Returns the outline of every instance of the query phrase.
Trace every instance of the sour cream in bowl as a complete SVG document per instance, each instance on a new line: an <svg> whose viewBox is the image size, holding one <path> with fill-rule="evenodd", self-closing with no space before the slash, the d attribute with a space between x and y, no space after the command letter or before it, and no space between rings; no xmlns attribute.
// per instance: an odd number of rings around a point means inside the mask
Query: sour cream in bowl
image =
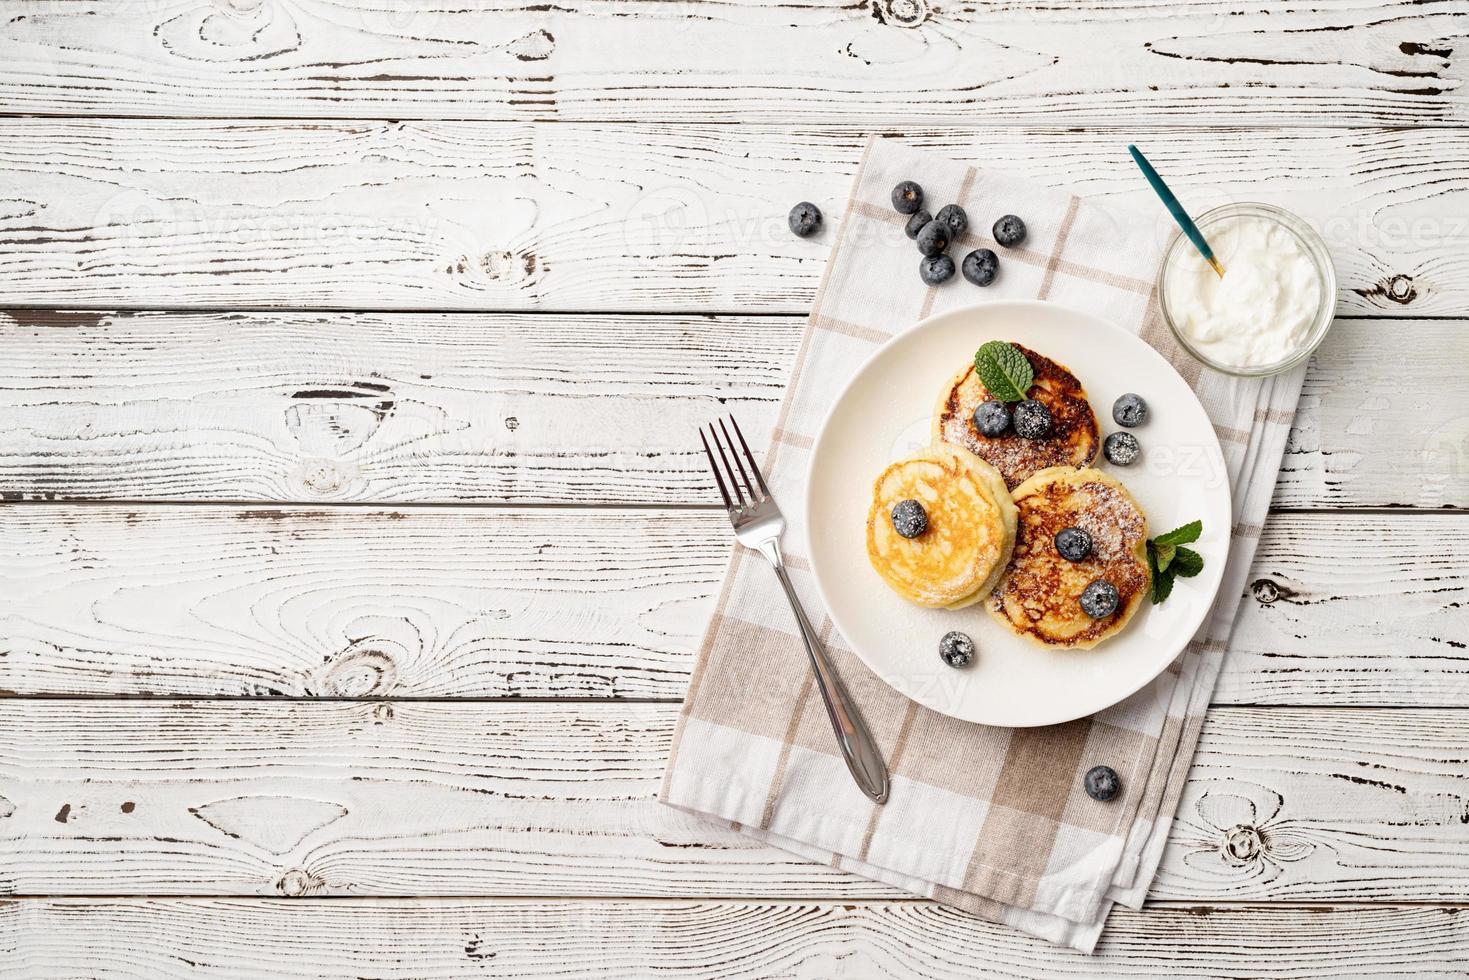
<svg viewBox="0 0 1469 980"><path fill-rule="evenodd" d="M1222 372L1250 377L1280 373L1301 364L1327 335L1335 312L1336 276L1325 244L1306 222L1287 211L1267 204L1232 204L1206 212L1195 220L1226 272L1222 279L1180 232L1166 248L1157 279L1163 317L1183 347L1203 363Z"/></svg>

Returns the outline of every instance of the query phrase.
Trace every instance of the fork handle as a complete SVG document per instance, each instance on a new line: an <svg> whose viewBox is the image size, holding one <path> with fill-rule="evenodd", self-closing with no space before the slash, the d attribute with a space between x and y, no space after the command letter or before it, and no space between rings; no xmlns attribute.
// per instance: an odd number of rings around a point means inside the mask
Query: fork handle
<svg viewBox="0 0 1469 980"><path fill-rule="evenodd" d="M817 632L810 623L784 567L778 544L773 541L760 549L770 562L785 592L799 627L825 708L850 773L865 795L878 804L886 803L889 791L889 775L885 762L863 720L834 667Z"/></svg>

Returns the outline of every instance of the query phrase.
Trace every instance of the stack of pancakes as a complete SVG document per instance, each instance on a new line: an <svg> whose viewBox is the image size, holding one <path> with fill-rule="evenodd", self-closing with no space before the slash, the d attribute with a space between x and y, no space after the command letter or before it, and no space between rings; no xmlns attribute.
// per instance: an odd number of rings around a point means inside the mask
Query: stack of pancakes
<svg viewBox="0 0 1469 980"><path fill-rule="evenodd" d="M989 595L1011 557L1017 530L1016 507L998 471L980 458L964 450L938 443L912 457L890 465L877 480L867 524L867 550L873 566L895 591L916 604L931 607L963 608ZM917 500L927 512L928 524L925 532L912 540L897 534L890 516L898 501Z"/></svg>
<svg viewBox="0 0 1469 980"><path fill-rule="evenodd" d="M1098 423L1079 380L1064 366L1016 344L1031 363L1035 381L1027 396L1044 403L1052 415L1052 431L1042 439L1025 439L1011 431L994 438L983 436L972 423L975 407L991 397L971 364L957 374L942 391L933 417L933 445L888 467L876 480L867 525L867 551L873 567L897 593L922 606L959 609L987 598L990 615L1013 632L1048 647L1087 649L1120 631L1142 603L1150 582L1145 550L1148 525L1141 509L1118 479L1090 467L1100 445ZM1100 578L1114 584L1121 596L1116 613L1094 620L1083 612L1077 600L1088 583ZM922 504L928 516L928 529L912 540L896 534L890 517L895 504L910 498ZM1092 537L1093 552L1079 563L1062 559L1053 544L1055 533L1066 527L1079 527Z"/></svg>

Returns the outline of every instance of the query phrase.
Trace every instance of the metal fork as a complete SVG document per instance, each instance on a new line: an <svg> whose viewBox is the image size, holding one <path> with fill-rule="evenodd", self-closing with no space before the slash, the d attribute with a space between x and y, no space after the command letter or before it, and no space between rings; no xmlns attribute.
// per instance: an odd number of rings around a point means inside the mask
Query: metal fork
<svg viewBox="0 0 1469 980"><path fill-rule="evenodd" d="M771 564L785 592L798 625L827 712L847 766L864 794L881 805L890 793L887 767L860 715L833 666L819 636L805 614L784 566L779 540L786 523L733 416L728 419L740 444L738 451L722 419L708 428L715 450L701 427L700 438L739 543L762 554Z"/></svg>

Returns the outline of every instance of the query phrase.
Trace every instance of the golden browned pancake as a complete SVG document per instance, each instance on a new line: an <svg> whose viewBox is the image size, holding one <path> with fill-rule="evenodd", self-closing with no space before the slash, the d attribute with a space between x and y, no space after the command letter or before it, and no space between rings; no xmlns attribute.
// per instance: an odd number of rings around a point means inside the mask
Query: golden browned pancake
<svg viewBox="0 0 1469 980"><path fill-rule="evenodd" d="M988 607L993 616L1012 631L1049 647L1090 648L1121 630L1143 602L1151 583L1146 559L1147 521L1141 509L1123 485L1113 477L1098 470L1057 467L1038 472L1014 491L1020 520L1013 555L1003 577L990 596ZM1078 598L1089 583L1100 578L1109 582L1119 590L1119 606L1112 615L1094 620L1081 609ZM1079 527L1090 535L1093 545L1091 555L1078 563L1061 558L1054 545L1055 534L1066 527Z"/></svg>
<svg viewBox="0 0 1469 980"><path fill-rule="evenodd" d="M1039 470L1055 466L1087 467L1096 456L1099 445L1098 423L1079 381L1067 368L1016 343L1015 347L1028 358L1034 373L1034 385L1027 395L1047 405L1054 422L1050 434L1041 439L1025 439L1011 431L994 438L982 435L972 422L976 407L990 397L971 362L948 383L940 395L933 420L933 439L969 450L994 465L1012 490Z"/></svg>
<svg viewBox="0 0 1469 980"><path fill-rule="evenodd" d="M964 450L948 446L933 446L887 467L875 482L866 531L867 552L872 566L896 592L920 606L960 608L987 596L1006 566L1015 540L1016 510L1001 476L988 464ZM901 537L892 526L892 507L906 499L918 500L927 512L928 528L914 539Z"/></svg>

